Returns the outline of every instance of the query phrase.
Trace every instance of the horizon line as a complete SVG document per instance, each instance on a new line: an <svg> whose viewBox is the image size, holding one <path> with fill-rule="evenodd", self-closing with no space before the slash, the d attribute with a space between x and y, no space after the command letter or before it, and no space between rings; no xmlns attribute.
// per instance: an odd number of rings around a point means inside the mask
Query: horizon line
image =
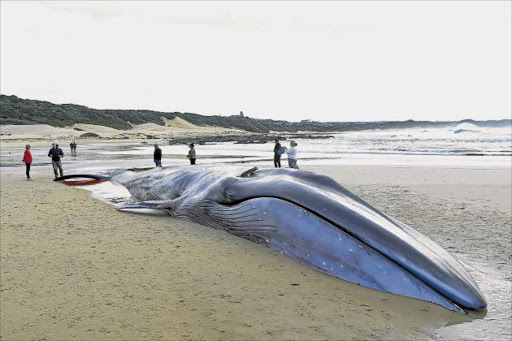
<svg viewBox="0 0 512 341"><path fill-rule="evenodd" d="M512 114L510 114L508 118L492 119L481 120L479 119L467 118L456 120L416 120L412 118L404 120L380 120L358 121L318 121L311 119L304 119L297 121L292 121L269 118L256 118L243 115L244 118L256 120L269 120L279 122L299 123L303 122L334 123L373 123L396 122L436 122L440 123L447 122L454 122L473 121L477 122L500 121L512 121ZM221 117L225 118L230 117L240 117L239 114L224 115L220 114L211 114L211 115L192 112L184 111L183 112L177 111L163 111L151 109L124 109L114 108L110 109L104 108L96 108L82 104L70 103L57 103L41 99L25 98L12 94L11 96L0 92L0 96L15 97L24 100L46 102L55 105L71 105L84 107L92 110L105 111L109 110L116 111L142 111L159 113L182 114L189 114L212 117Z"/></svg>

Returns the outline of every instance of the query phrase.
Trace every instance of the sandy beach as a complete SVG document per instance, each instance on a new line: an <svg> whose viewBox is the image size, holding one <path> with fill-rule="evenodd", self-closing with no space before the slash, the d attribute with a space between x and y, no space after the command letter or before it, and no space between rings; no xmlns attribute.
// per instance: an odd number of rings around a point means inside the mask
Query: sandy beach
<svg viewBox="0 0 512 341"><path fill-rule="evenodd" d="M512 1L190 1L1 1L0 96L0 341L217 341L401 340L441 341L512 340Z"/></svg>
<svg viewBox="0 0 512 341"><path fill-rule="evenodd" d="M64 186L50 181L52 173L48 165L34 168L32 182L24 181L22 168L1 172L1 248L2 252L0 333L2 340L79 340L220 339L232 340L335 339L479 339L490 336L494 339L510 338L510 318L511 220L511 168L496 168L399 167L383 166L363 167L309 166L304 169L328 175L383 211L409 224L437 242L468 266L489 301L489 310L486 318L458 315L435 305L371 290L333 278L294 262L263 247L216 230L166 216L139 215L120 212L109 204L93 198L88 191Z"/></svg>

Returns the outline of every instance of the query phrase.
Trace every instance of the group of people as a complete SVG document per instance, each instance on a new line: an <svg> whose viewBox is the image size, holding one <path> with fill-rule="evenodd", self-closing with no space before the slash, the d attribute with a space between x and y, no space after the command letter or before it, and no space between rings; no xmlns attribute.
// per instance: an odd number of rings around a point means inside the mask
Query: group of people
<svg viewBox="0 0 512 341"><path fill-rule="evenodd" d="M153 156L154 162L156 167L162 167L162 151L159 147L158 144L154 144L154 152ZM187 157L189 160L191 165L195 165L196 161L196 156L195 147L193 143L189 144L189 151L187 155Z"/></svg>
<svg viewBox="0 0 512 341"><path fill-rule="evenodd" d="M274 149L274 166L277 168L281 168L281 156L286 153L287 154L288 164L290 168L299 169L297 162L297 150L296 152L297 143L293 139L290 143L290 148L282 147L278 140L276 138ZM57 143L52 143L52 147L48 153L48 157L51 157L55 179L64 175L61 159L64 155L63 151ZM33 160L31 152L31 145L27 144L24 153L22 161L26 166L26 172L27 180L31 180L30 174L30 170ZM154 144L154 155L153 153L154 162L156 167L162 167L162 151L157 144ZM187 155L191 165L195 165L196 161L196 153L194 144L192 142L189 146L189 151ZM70 143L71 155L76 157L76 142L74 141Z"/></svg>
<svg viewBox="0 0 512 341"><path fill-rule="evenodd" d="M277 168L281 168L281 156L286 153L287 155L288 164L290 168L299 169L297 162L297 152L296 148L298 144L294 140L290 141L290 148L282 147L278 139L276 139L274 149L274 166ZM153 156L154 162L156 167L162 167L162 151L159 147L158 144L154 144L154 152ZM187 155L191 165L195 165L196 159L196 153L193 142L189 146L189 151Z"/></svg>
<svg viewBox="0 0 512 341"><path fill-rule="evenodd" d="M275 168L281 168L281 156L286 153L288 162L289 168L299 169L297 162L297 153L296 148L298 144L294 140L290 141L290 148L282 147L278 139L276 139L274 149L274 164Z"/></svg>
<svg viewBox="0 0 512 341"><path fill-rule="evenodd" d="M52 143L52 147L48 153L48 157L51 157L52 163L55 179L64 175L63 170L61 159L64 155L63 151L57 143ZM23 155L22 162L24 162L26 166L26 176L28 181L31 181L30 172L31 166L33 159L31 152L31 145L27 144Z"/></svg>
<svg viewBox="0 0 512 341"><path fill-rule="evenodd" d="M77 156L77 151L76 153L77 145L77 144L75 140L73 138L73 140L70 144L70 148L71 156Z"/></svg>

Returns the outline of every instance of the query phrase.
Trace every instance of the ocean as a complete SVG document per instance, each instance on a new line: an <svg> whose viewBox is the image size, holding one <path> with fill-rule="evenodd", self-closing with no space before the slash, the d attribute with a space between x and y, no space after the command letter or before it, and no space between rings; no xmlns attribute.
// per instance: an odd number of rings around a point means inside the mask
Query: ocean
<svg viewBox="0 0 512 341"><path fill-rule="evenodd" d="M330 164L423 164L439 163L451 165L460 163L479 165L491 163L495 165L510 165L512 154L512 127L490 128L481 128L467 123L454 127L424 129L368 130L329 134L333 138L323 139L297 139L299 163ZM123 141L118 142L98 143L78 143L78 158L64 157L63 163L95 164L102 160L118 161L122 164L133 164L138 167L152 166L153 143L158 143L163 151L164 165L187 163L185 157L189 148L185 145L169 145L164 140L147 140L147 143ZM273 157L273 141L262 144L238 144L231 142L195 144L199 163L250 163L271 162ZM14 150L4 143L0 155L0 166L9 166L22 165L19 161L23 150ZM50 163L47 154L48 147L33 148L34 165ZM69 155L69 141L60 141L65 154ZM282 140L282 145L288 145L290 141Z"/></svg>

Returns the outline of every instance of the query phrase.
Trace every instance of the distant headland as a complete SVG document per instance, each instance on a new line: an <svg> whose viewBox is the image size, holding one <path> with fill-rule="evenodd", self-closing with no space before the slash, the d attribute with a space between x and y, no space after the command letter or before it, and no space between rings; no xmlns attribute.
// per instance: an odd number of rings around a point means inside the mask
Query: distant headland
<svg viewBox="0 0 512 341"><path fill-rule="evenodd" d="M402 121L356 122L320 122L309 120L305 120L298 122L291 122L280 120L250 118L242 114L229 116L207 116L194 113L168 112L163 112L148 110L110 110L92 109L85 106L73 104L55 104L45 101L26 99L0 94L0 125L26 125L45 124L57 127L68 127L77 124L88 124L104 126L120 130L129 130L135 125L151 123L156 125L165 126L171 119L175 124L178 119L184 125L190 124L197 127L212 126L258 133L311 131L318 132L354 131L372 129L392 129L425 127L426 128L439 127L464 123L471 123L483 127L502 127L512 125L512 119L478 121L469 119L457 121L416 121L412 120Z"/></svg>

